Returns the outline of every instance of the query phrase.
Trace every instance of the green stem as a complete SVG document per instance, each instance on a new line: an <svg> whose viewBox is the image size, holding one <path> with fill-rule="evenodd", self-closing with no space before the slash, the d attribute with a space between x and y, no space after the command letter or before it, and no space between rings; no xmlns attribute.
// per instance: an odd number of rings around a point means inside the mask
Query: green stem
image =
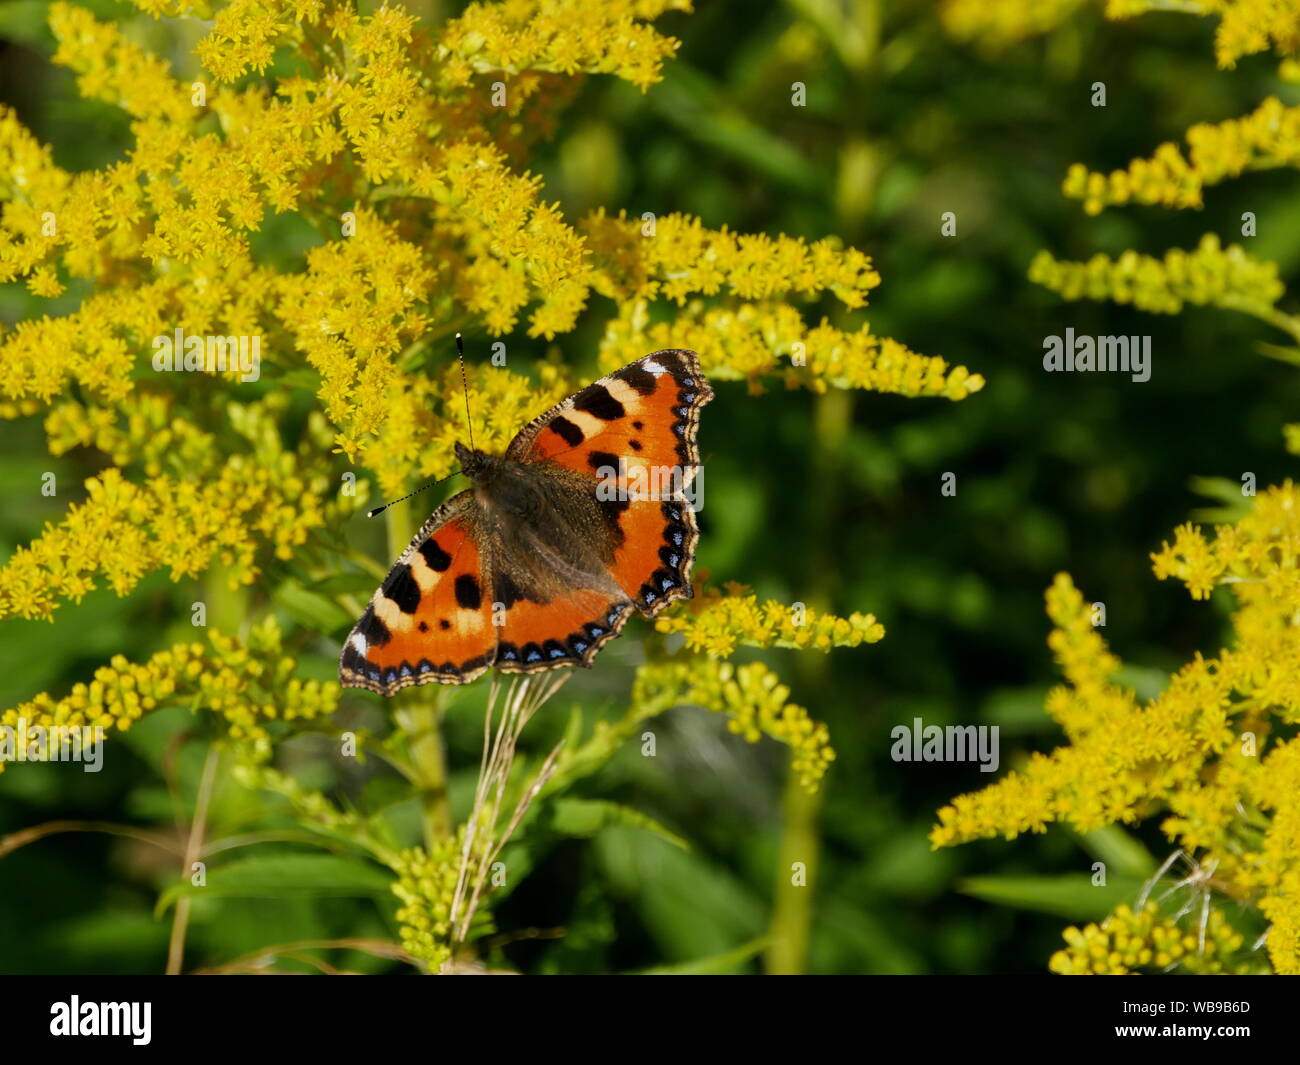
<svg viewBox="0 0 1300 1065"><path fill-rule="evenodd" d="M813 912L813 890L820 848L818 823L821 806L821 792L810 793L791 770L787 774L783 805L783 824L775 886L769 945L763 962L769 974L797 974L804 971ZM834 501L840 497L835 487L841 474L843 447L852 422L854 396L847 391L835 389L816 397L809 477L809 499L814 501L809 512L809 543L814 545L806 577L806 601L821 606L831 597L830 582L838 570L828 552L833 541ZM801 675L801 686L814 695L826 689L827 656L807 653L795 659Z"/></svg>
<svg viewBox="0 0 1300 1065"><path fill-rule="evenodd" d="M793 772L788 775L783 804L784 824L779 853L774 907L770 930L770 942L764 958L765 971L771 975L798 975L804 972L813 911L814 873L817 869L820 847L818 820L821 804L821 792L811 792L802 785Z"/></svg>
<svg viewBox="0 0 1300 1065"><path fill-rule="evenodd" d="M193 867L204 851L204 839L207 826L208 810L215 784L219 753L214 743L208 750L196 795L194 811L182 866L182 878L190 878L193 873ZM192 899L185 895L177 901L170 938L166 975L179 975L183 964L184 949Z"/></svg>
<svg viewBox="0 0 1300 1065"><path fill-rule="evenodd" d="M420 796L426 850L431 851L439 843L451 837L452 825L447 784L447 774L444 745L441 733L441 692L436 692L431 696L420 695L425 701L399 709L396 715L399 725L407 735L411 768L413 772L412 781Z"/></svg>
<svg viewBox="0 0 1300 1065"><path fill-rule="evenodd" d="M1223 297L1217 302L1220 306L1250 315L1288 334L1300 343L1300 317L1290 315L1272 306L1261 305L1257 302L1236 297Z"/></svg>

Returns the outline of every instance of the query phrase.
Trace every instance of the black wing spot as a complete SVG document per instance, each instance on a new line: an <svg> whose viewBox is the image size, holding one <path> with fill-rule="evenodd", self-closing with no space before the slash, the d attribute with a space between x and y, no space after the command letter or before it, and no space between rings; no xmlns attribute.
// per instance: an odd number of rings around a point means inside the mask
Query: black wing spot
<svg viewBox="0 0 1300 1065"><path fill-rule="evenodd" d="M679 381L685 372L685 366L681 357L676 352L668 351L656 354L655 361L669 371L674 379Z"/></svg>
<svg viewBox="0 0 1300 1065"><path fill-rule="evenodd" d="M401 564L394 567L381 588L382 594L395 603L403 613L412 614L418 607L421 597L420 589L411 574L410 565Z"/></svg>
<svg viewBox="0 0 1300 1065"><path fill-rule="evenodd" d="M586 387L574 397L573 408L590 414L604 421L612 421L624 417L625 410L621 403L602 385L594 384Z"/></svg>
<svg viewBox="0 0 1300 1065"><path fill-rule="evenodd" d="M569 445L575 447L581 444L585 439L585 433L575 424L564 417L560 416L553 419L548 427L565 441Z"/></svg>
<svg viewBox="0 0 1300 1065"><path fill-rule="evenodd" d="M445 619L440 619L439 622L440 629L445 631L450 629L451 626L449 621Z"/></svg>
<svg viewBox="0 0 1300 1065"><path fill-rule="evenodd" d="M619 372L615 376L626 383L642 396L646 396L655 391L657 380L654 374L636 365L632 365Z"/></svg>
<svg viewBox="0 0 1300 1065"><path fill-rule="evenodd" d="M493 589L498 601L508 610L522 599L528 598L507 572L499 571L493 574Z"/></svg>
<svg viewBox="0 0 1300 1065"><path fill-rule="evenodd" d="M419 551L430 568L436 572L445 572L451 563L451 556L439 546L434 538L430 537L420 546Z"/></svg>
<svg viewBox="0 0 1300 1065"><path fill-rule="evenodd" d="M481 606L482 598L481 589L478 580L472 575L467 573L459 575L455 580L454 588L457 604L464 609L476 610Z"/></svg>
<svg viewBox="0 0 1300 1065"><path fill-rule="evenodd" d="M368 606L358 623L358 629L365 640L368 647L383 646L391 639L391 633L383 621L376 616L372 606Z"/></svg>
<svg viewBox="0 0 1300 1065"><path fill-rule="evenodd" d="M644 427L644 423L639 420L635 420L631 423L633 428L638 431L642 430Z"/></svg>
<svg viewBox="0 0 1300 1065"><path fill-rule="evenodd" d="M427 632L429 628L428 623L423 620L419 622L418 627L421 632Z"/></svg>
<svg viewBox="0 0 1300 1065"><path fill-rule="evenodd" d="M626 538L621 526L621 520L624 513L630 506L630 501L617 499L602 499L597 501L602 515L614 539L614 546L620 546Z"/></svg>
<svg viewBox="0 0 1300 1065"><path fill-rule="evenodd" d="M607 469L617 471L619 467L619 460L617 455L607 452L593 450L588 456L588 464L595 470Z"/></svg>

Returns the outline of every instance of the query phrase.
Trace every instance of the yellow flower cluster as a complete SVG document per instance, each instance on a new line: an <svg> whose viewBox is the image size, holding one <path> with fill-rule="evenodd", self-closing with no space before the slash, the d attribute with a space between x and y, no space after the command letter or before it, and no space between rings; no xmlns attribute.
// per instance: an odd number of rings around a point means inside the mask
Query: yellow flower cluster
<svg viewBox="0 0 1300 1065"><path fill-rule="evenodd" d="M404 345L425 332L430 324L423 310L436 273L425 264L420 249L398 238L395 229L368 212L357 212L354 234L310 251L305 272L284 276L277 281L278 315L311 366L321 374L322 384L318 394L329 420L341 428L338 444L353 459L362 439L372 436L386 419L389 394L399 382L394 359Z"/></svg>
<svg viewBox="0 0 1300 1065"><path fill-rule="evenodd" d="M1270 922L1268 949L1277 972L1300 974L1300 859L1300 804L1295 799L1300 793L1300 743L1293 739L1274 748L1254 775L1246 793L1261 811L1271 812L1271 820L1258 851L1252 852L1242 874L1243 883L1260 895L1259 909ZM1300 720L1293 701L1287 720L1291 725Z"/></svg>
<svg viewBox="0 0 1300 1065"><path fill-rule="evenodd" d="M307 480L291 470L269 468L242 455L232 455L213 478L199 482L160 474L138 486L124 479L119 469L111 468L86 482L88 500L70 507L66 518L57 526L50 526L27 547L20 547L0 570L0 617L52 618L58 599L80 600L101 579L119 595L125 595L149 572L167 568L172 580L197 577L217 562L229 569L232 585L250 584L258 577L257 548L265 542L279 559L289 559L311 529L324 524L323 485L318 477Z"/></svg>
<svg viewBox="0 0 1300 1065"><path fill-rule="evenodd" d="M1151 555L1158 579L1174 578L1183 581L1194 599L1207 599L1217 584L1232 583L1239 597L1251 601L1257 598L1257 584L1268 597L1300 606L1300 491L1289 479L1280 486L1269 487L1256 496L1250 511L1237 524L1218 526L1211 541L1197 527L1187 524L1175 529L1174 543L1163 543L1160 551Z"/></svg>
<svg viewBox="0 0 1300 1065"><path fill-rule="evenodd" d="M1086 262L1059 261L1044 249L1036 255L1029 268L1028 278L1069 300L1084 299L1109 300L1154 313L1177 314L1186 303L1238 310L1267 318L1285 291L1276 263L1254 259L1237 244L1223 249L1216 234L1206 234L1193 252L1173 248L1161 260L1128 249L1116 259L1098 253Z"/></svg>
<svg viewBox="0 0 1300 1065"><path fill-rule="evenodd" d="M819 393L834 388L855 388L914 397L927 396L961 400L984 388L984 378L961 365L952 367L942 358L917 354L895 340L873 335L868 324L851 333L836 329L824 321L810 329L795 308L784 304L745 303L733 308L709 307L701 301L692 301L671 323L652 321L645 302L623 304L618 315L608 321L600 350L600 365L611 370L649 351L670 347L686 347L699 352L703 371L713 380L745 380L752 395L765 391L764 378L778 375L787 387L806 387Z"/></svg>
<svg viewBox="0 0 1300 1065"><path fill-rule="evenodd" d="M848 308L860 307L879 278L865 254L837 243L707 230L695 217L667 215L645 236L641 222L596 212L575 228L541 198L540 178L515 172L508 159L522 139L523 99L552 95L562 71L607 69L642 83L672 49L651 47L645 20L686 4L614 0L573 20L567 0L474 5L433 37L402 9L382 6L369 17L317 0L220 3L199 57L222 80L264 67L276 46L291 45L314 59L316 74L242 90L181 84L154 57L82 8L58 2L50 10L59 61L75 70L83 93L127 109L137 144L124 163L74 177L59 169L9 112L0 113L0 177L11 185L0 238L0 278L24 277L35 292L56 296L66 274L106 283L71 316L21 324L0 348L6 414L28 412L31 398L49 401L74 379L104 404L125 402L143 347L178 325L188 334L263 334L267 359L304 361L320 378L318 397L336 430L335 448L372 467L390 489L415 466L436 468L449 440L395 460L389 447L373 447L388 423L429 396L415 370L432 326L448 314L449 297L501 336L527 311L529 335L549 339L573 329L593 290L619 301L620 312L603 347L603 360L629 361L655 346L696 346L719 379L746 379L757 392L763 374L780 375L789 386L870 388L910 395L966 396L982 387L982 378L861 329L807 328L795 307L780 301L832 293ZM299 210L331 239L308 254L305 271L284 274L254 262L247 241L268 211ZM504 109L466 79L494 64L512 75ZM644 327L647 300L690 301L677 326ZM183 15L201 10L182 0L137 0L151 14Z"/></svg>
<svg viewBox="0 0 1300 1065"><path fill-rule="evenodd" d="M455 835L439 842L431 853L420 847L409 848L400 853L395 869L398 875L391 888L402 904L395 915L399 923L401 944L409 954L424 961L435 972L451 959L451 912L458 882L464 826Z"/></svg>
<svg viewBox="0 0 1300 1065"><path fill-rule="evenodd" d="M1233 618L1235 644L1210 660L1199 655L1174 675L1166 689L1143 707L1131 692L1110 682L1119 664L1092 627L1091 609L1066 576L1059 576L1046 597L1055 629L1049 641L1069 683L1049 693L1046 709L1064 728L1071 743L1049 755L1034 754L1025 765L982 791L959 797L942 810L930 838L936 847L1001 834L1010 837L1065 820L1082 832L1115 822L1133 823L1161 807L1167 811L1161 830L1186 853L1198 853L1215 865L1215 889L1257 907L1272 923L1268 949L1275 972L1300 972L1300 744L1286 730L1300 722L1300 511L1300 490L1290 482L1263 492L1237 524L1216 527L1213 539L1186 525L1152 557L1157 577L1182 579L1195 599L1205 599L1218 584L1230 586L1239 603Z"/></svg>
<svg viewBox="0 0 1300 1065"><path fill-rule="evenodd" d="M974 41L991 50L997 50L1030 37L1046 33L1054 29L1072 15L1085 0L941 0L940 16L945 29L953 38L963 41Z"/></svg>
<svg viewBox="0 0 1300 1065"><path fill-rule="evenodd" d="M703 657L692 657L689 661L649 663L638 669L632 696L633 706L693 704L728 716L728 729L755 744L764 734L790 747L793 771L806 789L815 791L835 755L825 725L810 718L806 709L788 701L790 692L773 671L759 661L739 666Z"/></svg>
<svg viewBox="0 0 1300 1065"><path fill-rule="evenodd" d="M1161 916L1154 902L1135 912L1123 904L1099 924L1090 924L1081 929L1070 926L1063 934L1068 947L1052 955L1048 968L1061 975L1124 975L1142 971L1162 973L1176 969L1193 974L1248 974L1259 967L1237 957L1244 944L1243 937L1234 930L1220 911L1211 908L1206 927L1204 952L1200 948L1199 934L1182 929L1173 919Z"/></svg>
<svg viewBox="0 0 1300 1065"><path fill-rule="evenodd" d="M162 706L182 704L222 715L231 738L244 742L255 758L269 755L269 735L264 723L273 720L311 719L332 713L338 704L339 686L334 682L305 681L295 676L296 662L281 653L281 631L270 616L252 629L243 641L214 630L207 633L207 642L182 643L157 653L143 664L132 663L120 654L95 671L92 682L75 684L70 694L58 700L46 693L0 713L0 725L14 726L24 717L28 727L85 726L125 730L146 713Z"/></svg>
<svg viewBox="0 0 1300 1065"><path fill-rule="evenodd" d="M596 5L580 0L512 0L508 3L472 2L461 16L448 23L441 36L441 50L454 62L475 73L501 72L509 74L528 69L571 75L581 72L615 74L644 90L660 80L663 60L673 58L680 42L657 33L643 22L671 10L690 12L692 0L616 0Z"/></svg>
<svg viewBox="0 0 1300 1065"><path fill-rule="evenodd" d="M175 402L168 396L137 392L118 409L83 404L75 400L66 400L51 408L44 425L51 455L61 455L77 447L93 447L109 456L117 467L124 467L139 461L149 476L158 476L165 470L179 476L210 472L218 461L215 437L178 413Z"/></svg>
<svg viewBox="0 0 1300 1065"><path fill-rule="evenodd" d="M1150 159L1135 159L1125 170L1114 170L1108 175L1090 171L1080 163L1072 165L1062 185L1065 196L1083 201L1086 213L1097 214L1106 207L1131 203L1150 204L1175 208L1202 208L1204 188L1253 170L1300 166L1300 106L1286 106L1273 96L1268 98L1250 115L1214 124L1202 123L1193 126L1186 132L1187 155L1171 142L1160 145Z"/></svg>
<svg viewBox="0 0 1300 1065"><path fill-rule="evenodd" d="M1132 694L1113 686L1110 681L1122 663L1110 652L1093 623L1092 611L1065 574L1059 574L1047 593L1047 611L1056 624L1047 641L1068 683L1054 688L1048 693L1045 709L1071 738L1082 736L1093 727L1116 720L1133 708Z"/></svg>
<svg viewBox="0 0 1300 1065"><path fill-rule="evenodd" d="M1300 0L1195 0L1189 3L1172 4L1165 0L1107 0L1106 15L1114 19L1126 18L1152 11L1178 11L1206 16L1219 16L1220 21L1215 36L1215 51L1219 67L1231 69L1239 58L1273 48L1277 53L1285 56L1294 55L1300 47Z"/></svg>
<svg viewBox="0 0 1300 1065"><path fill-rule="evenodd" d="M829 290L849 309L866 305L866 294L881 281L868 256L855 248L843 249L835 239L811 242L785 236L749 235L706 229L697 217L672 213L654 221L652 232L647 221L628 219L624 212L613 218L599 211L583 220L582 227L590 242L597 270L596 291L619 301L665 298L683 306L690 295L728 293L745 300L767 300L791 294L813 296Z"/></svg>
<svg viewBox="0 0 1300 1065"><path fill-rule="evenodd" d="M585 74L611 74L646 89L678 47L649 24L664 13L690 10L689 0L513 0L473 4L441 26L426 26L399 4L324 0L132 0L146 14L203 20L196 77L182 79L130 34L71 2L49 5L57 62L71 71L83 96L123 110L132 139L120 162L76 175L63 170L8 109L0 109L0 284L19 282L43 300L87 291L73 311L0 330L0 417L42 416L51 454L93 446L115 464L86 482L87 496L0 567L0 616L50 619L59 604L105 584L124 596L150 571L190 580L216 568L235 585L254 583L271 554L300 581L339 551L328 530L357 503L334 498L339 475L330 448L375 474L386 495L453 468L453 443L469 438L459 372L447 349L456 329L550 340L575 330L594 293L617 305L600 353L601 366L626 363L658 347L696 347L710 376L760 389L768 376L790 386L856 388L961 399L983 387L982 377L873 334L855 313L853 331L805 324L800 308L832 296L846 313L861 310L880 279L867 255L834 241L733 233L678 214L647 222L599 211L572 225L524 166ZM448 923L463 835L395 857L356 816L266 767L275 720L314 719L335 709L338 685L300 680L271 615L240 640L215 631L134 665L119 655L62 699L43 693L0 719L126 727L145 712L170 703L214 711L239 747L241 780L286 796L300 820L342 832L396 869L403 945L437 969L451 958ZM815 788L834 756L827 735L766 666L688 656L639 670L635 694L649 714L686 700L727 715L730 728L752 742L767 734L790 747L795 775ZM660 625L717 656L740 644L824 649L880 640L884 629L869 615L796 617L735 587L701 602L699 613ZM469 388L476 444L494 449L578 383L554 361L522 369L513 349L504 363L470 357ZM179 329L187 336L260 337L263 383L241 385L236 372L150 373L154 341ZM272 215L292 212L316 233L302 254L258 236ZM655 300L680 312L676 326L649 323Z"/></svg>
<svg viewBox="0 0 1300 1065"><path fill-rule="evenodd" d="M358 446L367 466L376 473L383 494L394 496L415 477L440 478L458 467L453 446L470 438L465 421L465 401L458 368L454 365L430 378L409 378L402 392L390 398L389 414L373 441ZM571 391L571 381L558 365L542 364L536 381L502 367L479 366L468 375L470 407L475 413L473 432L476 446L502 452L512 438L529 420L548 409Z"/></svg>
<svg viewBox="0 0 1300 1065"><path fill-rule="evenodd" d="M1105 0L1104 11L1108 19L1121 20L1156 11L1174 11L1220 18L1215 37L1215 50L1219 67L1232 68L1241 57L1273 48L1279 55L1292 56L1300 49L1300 0ZM958 40L973 40L992 51L1053 30L1083 5L1084 0L942 0L940 15L947 32Z"/></svg>
<svg viewBox="0 0 1300 1065"><path fill-rule="evenodd" d="M724 592L713 587L689 602L689 610L665 614L656 620L655 627L660 633L684 633L686 648L718 657L728 657L741 645L752 647L782 647L828 651L834 647L849 647L882 640L886 632L873 615L854 613L845 618L815 612L802 604L786 605L770 599L762 604L744 585L729 583Z"/></svg>

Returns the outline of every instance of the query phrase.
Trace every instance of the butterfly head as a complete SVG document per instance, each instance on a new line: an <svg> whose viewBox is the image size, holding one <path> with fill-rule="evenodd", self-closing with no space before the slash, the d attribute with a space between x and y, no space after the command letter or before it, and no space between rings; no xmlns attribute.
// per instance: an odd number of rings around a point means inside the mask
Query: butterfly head
<svg viewBox="0 0 1300 1065"><path fill-rule="evenodd" d="M479 480L490 476L502 462L500 457L464 445L460 443L455 443L454 450L456 457L460 464L462 473L472 480Z"/></svg>

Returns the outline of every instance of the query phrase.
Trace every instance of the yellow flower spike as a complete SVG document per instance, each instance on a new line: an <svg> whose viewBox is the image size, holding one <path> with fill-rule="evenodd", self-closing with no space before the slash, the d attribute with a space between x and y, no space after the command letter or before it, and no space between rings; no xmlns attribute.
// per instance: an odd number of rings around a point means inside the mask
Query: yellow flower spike
<svg viewBox="0 0 1300 1065"><path fill-rule="evenodd" d="M1198 855L1198 869L1213 870L1213 881L1202 889L1252 903L1274 926L1268 937L1269 960L1275 972L1300 972L1300 952L1294 932L1300 928L1300 740L1270 738L1269 718L1288 723L1300 722L1300 628L1300 491L1289 481L1260 493L1242 519L1207 533L1186 524L1152 558L1156 577L1180 579L1198 600L1223 583L1237 598L1233 645L1209 659L1199 655L1173 676L1165 691L1144 705L1111 681L1119 664L1092 627L1091 609L1066 576L1057 577L1046 598L1055 627L1048 641L1069 683L1048 695L1047 710L1064 725L1070 743L1047 756L1034 754L1025 765L984 790L960 797L940 812L930 840L937 847L975 838L1042 830L1047 823L1066 820L1080 830L1134 821L1158 804L1170 812L1160 827L1184 853ZM1258 971L1263 961L1238 956L1245 938L1211 907L1205 952L1186 927L1154 923L1149 935L1127 925L1123 911L1089 931L1090 944L1102 933L1127 968L1142 968L1147 957L1157 970L1179 963L1192 971ZM1080 971L1082 946L1067 933L1067 951L1052 958L1052 971ZM1246 732L1253 734L1263 751L1243 749ZM1143 940L1135 956L1131 939Z"/></svg>
<svg viewBox="0 0 1300 1065"><path fill-rule="evenodd" d="M1133 202L1176 208L1200 208L1203 204L1203 189L1253 169L1266 169L1281 166L1300 166L1300 106L1284 106L1277 98L1269 97L1250 115L1216 124L1198 124L1187 130L1187 154L1171 143L1161 144L1150 159L1135 159L1126 171L1116 171L1107 176L1089 172L1080 164L1074 164L1067 172L1061 189L1067 197L1084 201L1085 211L1093 215L1106 207ZM1300 18L1300 6L1291 18Z"/></svg>
<svg viewBox="0 0 1300 1065"><path fill-rule="evenodd" d="M728 585L726 595L712 587L691 601L688 611L676 611L659 617L654 624L659 633L684 633L686 648L722 658L729 657L738 646L802 648L812 645L821 650L879 642L886 632L873 615L853 613L845 619L818 613L799 604L789 607L771 599L761 604L744 586Z"/></svg>
<svg viewBox="0 0 1300 1065"><path fill-rule="evenodd" d="M162 698L189 703L197 697L197 706L222 715L232 738L264 739L267 734L259 722L279 716L308 719L329 714L336 708L340 690L336 683L307 680L286 686L252 710L247 695L259 691L257 662L242 654L233 665L230 650L241 645L215 629L209 635L210 647L200 643L179 646L155 654L146 663L132 663L120 654L96 670L92 683L75 685L68 696L57 700L45 692L18 706L0 712L0 725L15 726L21 717L32 727L99 725L124 731ZM279 631L271 617L261 629L264 637L278 639ZM152 693L143 699L139 692Z"/></svg>
<svg viewBox="0 0 1300 1065"><path fill-rule="evenodd" d="M1027 38L1047 33L1066 20L1085 0L941 0L939 11L944 28L955 40L975 42L987 51L994 54Z"/></svg>
<svg viewBox="0 0 1300 1065"><path fill-rule="evenodd" d="M1216 235L1207 233L1193 252L1172 250L1161 260L1128 251L1117 261L1099 254L1085 263L1061 261L1042 250L1031 263L1028 278L1069 300L1085 299L1124 302L1151 313L1177 314L1186 303L1224 307L1266 316L1285 292L1276 263L1257 261L1236 244L1223 249Z"/></svg>
<svg viewBox="0 0 1300 1065"><path fill-rule="evenodd" d="M597 5L584 4L579 0L517 0L508 4L474 2L446 26L440 40L447 56L458 60L466 68L481 73L527 69L554 70L568 75L581 72L614 74L644 89L660 80L662 62L675 54L680 42L660 35L640 20L650 20L669 10L691 11L691 0L615 0Z"/></svg>
<svg viewBox="0 0 1300 1065"><path fill-rule="evenodd" d="M398 855L395 870L398 876L391 887L402 904L396 913L402 945L411 955L424 961L435 971L452 958L449 939L451 910L455 896L465 839L465 826L461 825L453 836L439 842L431 853L420 847L409 848ZM480 853L490 837L487 833L479 833L471 851Z"/></svg>

